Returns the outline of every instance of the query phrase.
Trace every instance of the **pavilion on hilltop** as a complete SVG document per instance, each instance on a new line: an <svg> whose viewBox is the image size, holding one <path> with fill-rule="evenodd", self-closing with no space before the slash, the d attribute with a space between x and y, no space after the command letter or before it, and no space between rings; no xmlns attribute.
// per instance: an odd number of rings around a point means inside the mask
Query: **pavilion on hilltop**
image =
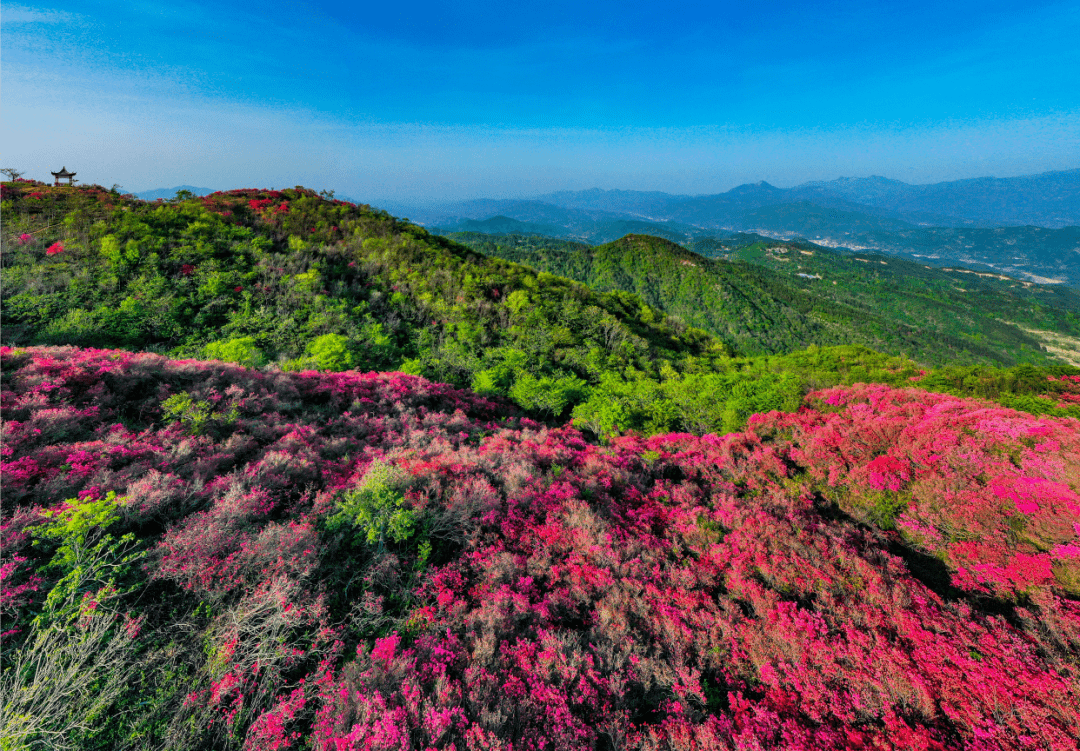
<svg viewBox="0 0 1080 751"><path fill-rule="evenodd" d="M55 179L54 186L59 186L62 179L66 179L69 186L73 185L73 179L76 174L75 172L67 172L66 167L62 167L61 171L57 172L51 172Z"/></svg>

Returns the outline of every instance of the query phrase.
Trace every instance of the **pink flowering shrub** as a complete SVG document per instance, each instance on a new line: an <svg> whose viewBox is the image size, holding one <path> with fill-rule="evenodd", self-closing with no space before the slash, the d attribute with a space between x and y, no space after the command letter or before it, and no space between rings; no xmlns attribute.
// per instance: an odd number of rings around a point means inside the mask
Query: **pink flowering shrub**
<svg viewBox="0 0 1080 751"><path fill-rule="evenodd" d="M884 509L892 513L898 530L921 549L946 561L954 573L954 584L968 590L1005 597L1032 596L1042 588L1080 594L1080 569L1074 559L1060 553L1079 541L1076 526L1080 521L1080 436L1075 419L1038 417L941 394L860 385L810 394L809 400L828 409L755 418L754 429L778 430L795 444L788 456L810 472L823 488L834 487L842 509L868 520Z"/></svg>
<svg viewBox="0 0 1080 751"><path fill-rule="evenodd" d="M1080 739L1080 608L1073 578L1080 551L1076 498L1080 424L923 392L860 386L813 393L800 413L757 416L743 434L617 437L599 446L571 427L549 429L515 416L507 405L404 374L282 373L109 350L2 349L4 601L14 623L27 625L57 582L38 531L50 512L115 491L119 502L108 535L132 534L142 554L140 581L123 581L109 602L132 611L145 669L124 705L149 709L115 715L161 746L178 748L355 749L1075 749ZM234 414L197 431L181 420L166 420L162 403L180 392L218 414ZM385 514L408 520L401 535L372 543L364 533Z"/></svg>

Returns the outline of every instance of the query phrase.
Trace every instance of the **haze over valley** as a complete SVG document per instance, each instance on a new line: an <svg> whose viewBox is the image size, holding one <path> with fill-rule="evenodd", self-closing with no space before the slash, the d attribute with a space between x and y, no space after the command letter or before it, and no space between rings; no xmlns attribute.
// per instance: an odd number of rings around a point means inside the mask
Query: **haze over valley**
<svg viewBox="0 0 1080 751"><path fill-rule="evenodd" d="M607 242L629 232L653 234L680 242L731 232L753 233L779 239L807 239L823 246L897 254L938 266L956 264L1044 283L1080 284L1080 168L1018 178L983 178L927 185L913 185L877 177L810 183L784 190L763 182L739 186L725 193L703 196L684 196L653 192L594 190L546 194L530 200L477 200L437 205L396 206L397 210L424 224L451 231L510 232L539 234L591 242Z"/></svg>

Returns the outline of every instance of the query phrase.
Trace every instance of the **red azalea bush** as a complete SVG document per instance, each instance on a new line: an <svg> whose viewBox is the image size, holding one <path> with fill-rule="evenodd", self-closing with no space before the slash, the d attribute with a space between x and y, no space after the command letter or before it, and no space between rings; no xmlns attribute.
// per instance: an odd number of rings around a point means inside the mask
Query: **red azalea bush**
<svg viewBox="0 0 1080 751"><path fill-rule="evenodd" d="M115 491L121 499L114 533L130 530L145 548L142 589L127 600L146 659L181 676L131 688L156 712L174 718L148 732L169 747L368 749L654 749L1074 749L1080 741L1080 613L1070 575L1075 544L1078 421L1041 418L925 392L858 386L813 394L799 415L760 415L746 432L722 437L675 434L591 444L572 428L550 429L508 415L504 405L404 374L290 374L120 352L53 348L3 351L4 604L24 628L52 584L34 541L49 512Z"/></svg>
<svg viewBox="0 0 1080 751"><path fill-rule="evenodd" d="M1064 408L1073 405L1080 405L1080 376L1062 375L1056 378L1052 377L1047 378L1052 382L1056 382L1064 388L1057 394L1058 400L1057 407Z"/></svg>

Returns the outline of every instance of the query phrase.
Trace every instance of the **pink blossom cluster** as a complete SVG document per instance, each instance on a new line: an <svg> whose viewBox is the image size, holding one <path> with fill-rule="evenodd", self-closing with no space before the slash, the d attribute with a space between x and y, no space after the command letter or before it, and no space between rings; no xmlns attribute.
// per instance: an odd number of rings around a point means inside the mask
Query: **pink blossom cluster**
<svg viewBox="0 0 1080 751"><path fill-rule="evenodd" d="M1072 375L1062 375L1058 377L1049 377L1048 380L1055 383L1059 390L1054 396L1058 399L1057 406L1060 408L1065 408L1076 405L1080 405L1080 376Z"/></svg>

